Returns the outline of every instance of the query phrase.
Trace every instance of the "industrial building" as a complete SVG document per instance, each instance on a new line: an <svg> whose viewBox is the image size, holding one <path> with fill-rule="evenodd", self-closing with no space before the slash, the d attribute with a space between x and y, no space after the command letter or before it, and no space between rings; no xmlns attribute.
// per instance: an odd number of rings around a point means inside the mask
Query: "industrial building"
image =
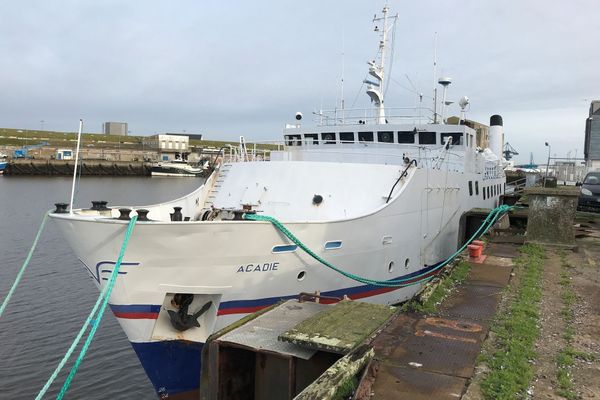
<svg viewBox="0 0 600 400"><path fill-rule="evenodd" d="M584 156L587 168L593 170L600 169L600 100L593 100L590 105L589 116L586 121L584 149Z"/></svg>
<svg viewBox="0 0 600 400"><path fill-rule="evenodd" d="M149 150L153 150L159 152L159 158L163 161L182 158L183 154L189 152L189 138L187 135L175 134L157 134L155 135L149 136L143 139L144 146Z"/></svg>
<svg viewBox="0 0 600 400"><path fill-rule="evenodd" d="M102 130L105 135L119 135L124 136L128 135L128 124L124 122L107 122L103 123L103 128Z"/></svg>

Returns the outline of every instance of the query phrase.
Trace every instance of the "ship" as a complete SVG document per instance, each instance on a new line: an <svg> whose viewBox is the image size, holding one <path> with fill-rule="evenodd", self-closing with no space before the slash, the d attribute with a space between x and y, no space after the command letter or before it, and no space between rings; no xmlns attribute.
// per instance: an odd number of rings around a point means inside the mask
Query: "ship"
<svg viewBox="0 0 600 400"><path fill-rule="evenodd" d="M110 300L110 308L129 340L159 397L173 399L198 399L203 344L212 333L252 313L303 292L317 293L328 298L348 298L383 304L397 304L413 297L425 279L437 273L437 266L453 254L460 245L459 228L461 215L474 208L496 208L506 185L502 161L503 124L500 115L492 115L488 148L478 148L476 131L465 124L446 125L444 111L412 114L384 107L384 85L386 78L386 50L394 20L387 5L374 21L378 38L377 57L369 62L367 92L373 107L361 110L341 109L317 112L315 125L304 123L301 112L283 129L283 141L266 157L254 157L243 141L223 158L205 182L186 196L156 205L61 210L49 214L100 291L104 287L115 265L131 216L138 215ZM269 221L252 220L248 215L274 218L321 259L348 273L343 275L310 256ZM379 282L404 282L403 286L356 282L353 275Z"/></svg>

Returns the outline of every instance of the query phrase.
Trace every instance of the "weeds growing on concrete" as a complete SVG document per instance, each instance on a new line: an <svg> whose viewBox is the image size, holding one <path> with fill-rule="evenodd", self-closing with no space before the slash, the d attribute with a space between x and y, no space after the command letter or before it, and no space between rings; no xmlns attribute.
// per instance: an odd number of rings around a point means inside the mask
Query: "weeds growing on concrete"
<svg viewBox="0 0 600 400"><path fill-rule="evenodd" d="M506 313L500 315L492 327L497 342L494 353L482 356L490 369L481 386L485 399L507 399L524 398L534 374L532 362L536 357L535 344L540 332L539 323L539 305L542 293L541 280L543 265L545 255L543 247L527 244L520 249L522 254L516 261L516 265L520 270L521 278L513 293Z"/></svg>
<svg viewBox="0 0 600 400"><path fill-rule="evenodd" d="M470 263L462 261L453 267L449 275L441 280L439 284L427 299L422 302L415 300L409 301L403 304L402 309L404 311L410 311L428 314L434 313L436 311L437 307L453 288L464 281L468 276L470 269Z"/></svg>

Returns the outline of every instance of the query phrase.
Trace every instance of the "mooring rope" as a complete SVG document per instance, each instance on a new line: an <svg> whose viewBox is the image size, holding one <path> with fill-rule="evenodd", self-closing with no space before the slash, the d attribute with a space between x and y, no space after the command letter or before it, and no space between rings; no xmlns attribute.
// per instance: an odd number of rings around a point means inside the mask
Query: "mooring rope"
<svg viewBox="0 0 600 400"><path fill-rule="evenodd" d="M303 243L294 235L279 221L273 217L264 215L248 214L243 214L243 218L247 220L260 221L266 221L272 224L289 239L313 258L322 264L346 277L364 284L385 287L401 287L413 285L432 279L434 276L425 276L444 267L460 254L470 243L488 231L499 218L514 207L506 205L502 205L491 210L477 231L471 237L468 241L446 260L433 268L414 276L404 278L400 278L384 281L371 279L350 273L334 266L316 254Z"/></svg>
<svg viewBox="0 0 600 400"><path fill-rule="evenodd" d="M19 283L25 271L28 266L40 238L42 232L45 226L50 211L45 213L39 228L32 245L27 256L18 273L6 297L2 303L0 307L0 317L1 317L7 306Z"/></svg>
<svg viewBox="0 0 600 400"><path fill-rule="evenodd" d="M91 329L80 351L78 356L67 377L57 397L58 400L63 398L82 361L88 349L99 326L111 294L130 238L138 215L134 215L131 219L128 225L120 251L118 258L109 280L101 292L87 319L61 361L38 394L35 400L40 400L45 394L60 372L76 348L87 328L91 326Z"/></svg>

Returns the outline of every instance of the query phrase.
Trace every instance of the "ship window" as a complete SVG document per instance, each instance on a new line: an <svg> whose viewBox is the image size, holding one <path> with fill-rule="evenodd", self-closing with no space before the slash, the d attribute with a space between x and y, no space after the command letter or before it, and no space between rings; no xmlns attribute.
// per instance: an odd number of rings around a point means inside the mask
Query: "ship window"
<svg viewBox="0 0 600 400"><path fill-rule="evenodd" d="M359 141L362 142L373 142L373 137L374 139L373 132L359 132L358 135Z"/></svg>
<svg viewBox="0 0 600 400"><path fill-rule="evenodd" d="M327 250L338 249L342 247L342 242L340 241L328 241L327 243L326 241L324 248Z"/></svg>
<svg viewBox="0 0 600 400"><path fill-rule="evenodd" d="M285 135L285 141L287 146L300 146L301 144L301 135Z"/></svg>
<svg viewBox="0 0 600 400"><path fill-rule="evenodd" d="M322 139L325 144L335 144L336 136L335 138L335 133L331 132L326 132L328 133L321 133L321 135Z"/></svg>
<svg viewBox="0 0 600 400"><path fill-rule="evenodd" d="M294 252L297 248L297 246L295 245L277 245L272 248L272 253L277 253Z"/></svg>
<svg viewBox="0 0 600 400"><path fill-rule="evenodd" d="M305 144L319 145L317 144L319 144L318 135L319 134L314 133L304 134L305 140Z"/></svg>
<svg viewBox="0 0 600 400"><path fill-rule="evenodd" d="M478 197L479 193L479 188L478 181L475 181L475 193Z"/></svg>
<svg viewBox="0 0 600 400"><path fill-rule="evenodd" d="M469 181L468 183L469 191L469 195L472 196L473 194L473 190L472 181Z"/></svg>
<svg viewBox="0 0 600 400"><path fill-rule="evenodd" d="M486 197L486 188L484 187L482 191L483 198L485 201Z"/></svg>
<svg viewBox="0 0 600 400"><path fill-rule="evenodd" d="M413 131L399 131L398 134L398 143L415 143L415 132Z"/></svg>
<svg viewBox="0 0 600 400"><path fill-rule="evenodd" d="M391 131L378 131L377 134L378 142L389 143L393 143L394 141L393 132Z"/></svg>
<svg viewBox="0 0 600 400"><path fill-rule="evenodd" d="M340 132L339 134L341 143L342 142L354 142L354 132Z"/></svg>
<svg viewBox="0 0 600 400"><path fill-rule="evenodd" d="M490 198L491 197L490 192L490 188L488 185L487 190L487 197Z"/></svg>
<svg viewBox="0 0 600 400"><path fill-rule="evenodd" d="M432 132L422 131L424 132L419 132L419 144L436 144L436 132Z"/></svg>
<svg viewBox="0 0 600 400"><path fill-rule="evenodd" d="M463 133L459 132L460 133L441 133L441 137L442 143L445 143L446 139L446 138L451 137L452 139L452 145L461 145L463 144L462 139Z"/></svg>

